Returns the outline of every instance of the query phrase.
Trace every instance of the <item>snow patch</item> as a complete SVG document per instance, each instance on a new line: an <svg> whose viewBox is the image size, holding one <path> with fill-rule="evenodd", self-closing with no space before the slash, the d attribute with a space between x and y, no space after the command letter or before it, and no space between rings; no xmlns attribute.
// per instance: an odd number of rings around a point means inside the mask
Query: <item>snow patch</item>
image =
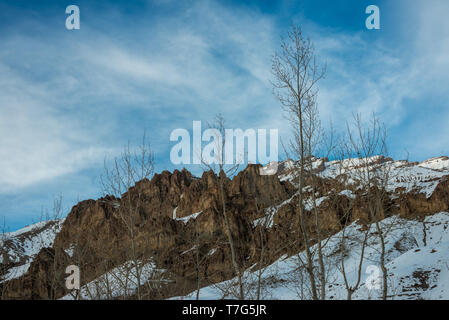
<svg viewBox="0 0 449 320"><path fill-rule="evenodd" d="M201 211L181 218L175 218L175 220L180 221L182 221L185 225L189 220L194 219L195 219L203 212Z"/></svg>

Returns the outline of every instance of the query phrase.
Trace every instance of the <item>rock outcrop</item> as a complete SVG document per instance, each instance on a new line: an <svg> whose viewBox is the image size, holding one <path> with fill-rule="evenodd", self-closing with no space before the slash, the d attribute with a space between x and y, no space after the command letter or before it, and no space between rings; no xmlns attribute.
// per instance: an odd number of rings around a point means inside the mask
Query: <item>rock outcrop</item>
<svg viewBox="0 0 449 320"><path fill-rule="evenodd" d="M223 211L218 178L212 171L204 172L200 179L185 170L157 174L150 180L141 180L119 198L110 196L94 200L83 201L74 206L66 218L51 247L42 249L31 263L27 272L20 277L0 284L5 290L4 298L15 299L48 299L59 298L69 292L64 288L65 267L70 264L78 265L82 273L81 282L86 284L112 269L131 260L152 261L169 279L152 298L163 298L194 290L199 272L204 285L225 280L235 276L230 264L230 251L223 220ZM250 165L231 179L224 178L226 210L237 249L237 259L243 269L259 264L262 244L266 255L262 263L268 264L284 254L290 255L301 250L301 240L298 236L298 202L295 185L295 174L298 163L287 161L279 165L279 175L259 175L259 165ZM309 199L314 195L318 200L320 227L326 235L338 232L348 219L352 221L359 219L366 224L366 199L354 186L349 194L346 186L352 178L348 173L344 177L331 173L336 164L325 159L315 159L314 174L317 188L305 191ZM385 216L399 213L402 217L417 218L449 209L449 171L424 167L431 165L441 165L437 160L428 164L402 163L409 172L429 170L429 177L421 181L426 188L432 191L430 195L418 188L410 188L408 184L400 183L402 176L397 178L398 184L389 186ZM392 162L390 158L374 158L372 166L382 166ZM306 206L309 222L313 226L312 208ZM136 209L135 219L130 219L129 209ZM202 263L200 269L196 262L201 254ZM351 206L351 215L344 213Z"/></svg>

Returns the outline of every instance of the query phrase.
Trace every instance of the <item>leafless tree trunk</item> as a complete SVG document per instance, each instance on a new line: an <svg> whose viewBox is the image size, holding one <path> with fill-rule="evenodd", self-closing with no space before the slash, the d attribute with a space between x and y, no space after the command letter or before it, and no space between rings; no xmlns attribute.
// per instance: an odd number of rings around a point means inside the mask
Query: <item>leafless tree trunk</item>
<svg viewBox="0 0 449 320"><path fill-rule="evenodd" d="M259 300L261 299L262 279L263 274L266 268L265 264L266 262L265 252L267 243L266 236L266 232L267 228L269 228L272 223L273 218L271 214L266 215L263 211L264 216L258 220L261 222L255 227L259 229L260 253L258 264L259 269L257 273L257 280L256 299ZM256 205L258 210L260 210L258 201L256 198Z"/></svg>
<svg viewBox="0 0 449 320"><path fill-rule="evenodd" d="M265 246L266 248L264 233L262 227L259 230L260 239L261 243L260 254L259 265L259 269L257 277L257 290L256 299L259 300L261 299L261 285L262 277L264 269L264 265L262 265L266 262L264 261L265 255Z"/></svg>
<svg viewBox="0 0 449 320"><path fill-rule="evenodd" d="M351 211L353 207L353 201L349 200L349 205L344 209L344 224L342 227L341 235L341 239L339 244L340 256L340 264L341 268L340 270L343 276L345 287L347 291L347 300L351 300L353 295L358 289L361 283L361 278L362 272L363 262L365 258L365 250L367 245L369 233L369 227L363 232L363 237L362 241L360 245L360 256L359 261L357 267L357 279L355 283L351 285L348 280L347 273L345 267L346 240L347 240L346 230L349 224ZM358 241L358 238L353 240Z"/></svg>
<svg viewBox="0 0 449 320"><path fill-rule="evenodd" d="M47 251L52 255L51 276L49 280L50 290L49 294L48 299L52 300L57 299L57 290L62 288L64 286L63 282L64 272L66 270L61 270L60 265L61 261L60 252L61 248L54 247L53 244L54 250L54 254L51 254L51 251ZM52 230L51 232L56 235L60 230L61 224L60 226L59 220L61 220L63 212L62 201L62 194L53 199L53 206L50 212L46 209L42 208L40 217L39 222L47 221L51 225L48 227ZM41 233L37 241L41 242L40 243L39 247L43 248L48 247L47 241Z"/></svg>
<svg viewBox="0 0 449 320"><path fill-rule="evenodd" d="M194 243L195 243L194 247L192 251L192 258L194 263L196 275L196 294L195 296L196 300L199 300L200 292L203 280L204 268L204 264L209 256L209 252L205 251L211 244L207 246L204 238L199 232L195 232L194 239Z"/></svg>
<svg viewBox="0 0 449 320"><path fill-rule="evenodd" d="M391 167L387 164L377 166L375 156L387 156L387 145L386 141L387 135L385 127L373 113L373 115L369 124L364 127L361 116L358 114L354 116L354 132L348 127L349 140L354 154L359 160L358 169L356 172L367 202L368 215L368 220L374 223L380 243L380 255L379 262L382 273L382 299L386 301L388 294L388 272L385 261L386 250L385 245L385 235L379 222L384 218L385 211L384 202L388 196L386 190L390 175Z"/></svg>
<svg viewBox="0 0 449 320"><path fill-rule="evenodd" d="M136 246L136 239L138 231L137 225L140 213L143 207L143 191L139 188L133 188L132 193L130 189L136 185L136 183L142 180L151 178L154 172L154 155L150 146L146 140L146 135L144 132L142 142L137 152L132 151L129 143L124 149L120 157L114 159L111 169L107 166L105 160L104 174L101 179L105 195L111 195L117 198L121 198L121 200L117 205L116 200L112 200L111 206L116 207L116 211L128 232L130 243L130 250L137 281L137 297L140 301L142 297L141 290L141 273L140 262ZM125 192L129 192L124 196Z"/></svg>
<svg viewBox="0 0 449 320"><path fill-rule="evenodd" d="M300 162L298 178L298 202L299 234L301 234L307 261L306 268L309 278L311 287L312 299L317 300L318 297L310 239L308 228L305 220L304 195L306 159L310 152L306 142L307 109L313 108L316 104L317 88L317 82L324 77L325 72L325 68L320 68L317 64L312 42L304 37L300 28L295 26L292 26L287 39L281 41L281 52L274 55L272 65L272 72L274 79L272 83L275 95L281 103L282 109L286 112L287 118L290 122L294 131L294 139L291 144L292 152L296 155Z"/></svg>
<svg viewBox="0 0 449 320"><path fill-rule="evenodd" d="M214 172L217 176L222 209L223 218L231 252L231 261L238 280L239 288L239 299L244 300L244 292L242 276L242 269L237 260L236 246L234 237L232 231L230 221L228 215L226 203L227 203L225 188L225 183L227 176L231 176L236 173L239 167L239 164L232 165L229 167L225 167L225 145L226 141L225 126L225 118L219 113L209 127L216 130L216 136L214 137L215 149L214 160L212 164L204 159L202 154L200 158L204 167Z"/></svg>
<svg viewBox="0 0 449 320"><path fill-rule="evenodd" d="M342 223L341 228L341 236L338 244L338 248L340 255L337 267L340 271L343 277L344 284L347 292L347 300L351 300L353 295L359 288L361 283L362 269L365 256L365 250L368 244L369 228L365 228L362 234L362 240L360 241L359 235L347 235L346 231L352 219L352 213L355 203L357 186L347 182L347 175L353 168L357 167L357 163L358 159L351 159L350 157L353 153L352 146L345 141L340 141L340 147L336 148L332 159L339 161L335 174L334 181L335 186L332 191L335 200L332 204L333 208L341 213L340 222ZM350 241L354 243L360 242L360 256L356 266L357 270L356 280L354 284L349 283L348 274L346 269L345 260L347 252L346 244L349 237L355 237ZM341 201L341 187L338 185L340 180L343 180L346 199L348 201Z"/></svg>

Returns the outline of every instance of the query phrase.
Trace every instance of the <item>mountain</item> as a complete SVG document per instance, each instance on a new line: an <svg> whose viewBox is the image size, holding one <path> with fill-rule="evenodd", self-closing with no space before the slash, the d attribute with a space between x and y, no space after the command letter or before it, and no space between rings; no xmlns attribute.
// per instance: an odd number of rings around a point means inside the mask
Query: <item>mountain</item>
<svg viewBox="0 0 449 320"><path fill-rule="evenodd" d="M51 220L39 222L14 232L4 233L0 235L0 281L5 281L20 277L27 271L31 263L39 252L44 248L52 246L56 235L60 230L64 220Z"/></svg>
<svg viewBox="0 0 449 320"><path fill-rule="evenodd" d="M135 298L139 288L143 298L164 299L194 298L200 277L200 298L235 298L235 274L231 265L231 255L222 216L222 208L217 176L212 172L206 172L200 177L195 177L186 170L154 174L152 180L142 180L119 198L108 197L83 201L75 205L64 220L43 222L16 232L3 235L0 257L0 290L4 299L72 299L71 292L65 288L66 266L74 264L80 267L82 288L80 294L83 299L106 299ZM420 162L397 161L380 156L367 159L350 159L335 161L319 158L310 159L310 166L315 188L311 188L309 180L303 189L306 195L305 208L310 216L314 206L318 206L321 232L329 236L322 240L328 279L326 290L328 299L346 299L340 257L344 257L349 282L356 282L360 237L367 229L369 234L360 289L354 293L353 299L379 298L379 291L366 289L366 268L377 263L379 256L377 232L366 214L367 201L359 180L367 168L388 172L385 179L386 193L382 224L385 228L386 262L391 285L390 298L439 299L447 297L448 268L446 227L449 222L449 157L439 157ZM281 299L309 298L299 266L300 259L304 257L304 245L298 235L297 202L297 182L298 162L288 160L278 164L278 175L260 175L260 165L250 165L231 179L225 178L224 187L231 230L236 243L236 261L243 267L247 296L254 297L258 274L263 285L261 297ZM128 227L118 213L120 207L136 201L142 202L133 228L134 232L132 242ZM341 239L343 228L347 239L345 254L341 255ZM343 219L342 208L351 203L350 215ZM316 235L312 232L312 244L317 247Z"/></svg>

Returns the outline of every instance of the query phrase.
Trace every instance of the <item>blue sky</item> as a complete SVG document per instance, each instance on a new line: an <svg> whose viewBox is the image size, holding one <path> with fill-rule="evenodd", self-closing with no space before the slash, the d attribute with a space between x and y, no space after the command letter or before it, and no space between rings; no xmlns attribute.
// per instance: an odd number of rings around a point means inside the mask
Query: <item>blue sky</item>
<svg viewBox="0 0 449 320"><path fill-rule="evenodd" d="M79 200L98 197L101 192L99 180L105 156L111 158L119 153L126 141L137 144L145 127L156 154L156 172L177 168L169 161L169 152L174 143L169 141L170 132L177 128L191 129L193 120L209 121L214 114L221 111L232 128L279 128L281 137L288 133L279 105L272 95L270 85L270 59L291 21L300 24L306 34L314 41L319 59L328 65L327 77L320 84L319 108L324 124L330 118L337 126L343 126L354 111L368 114L375 111L389 127L391 156L403 159L408 151L410 160L423 160L430 157L449 154L449 102L447 90L449 83L449 22L446 18L449 2L444 0L385 0L223 1L32 1L0 1L0 218L4 218L8 229L14 230L39 219L42 210L51 210L54 197L62 194L65 213ZM70 31L65 28L65 7L71 4L79 5L81 13L81 29ZM370 4L378 5L381 12L381 30L365 29L365 7Z"/></svg>

